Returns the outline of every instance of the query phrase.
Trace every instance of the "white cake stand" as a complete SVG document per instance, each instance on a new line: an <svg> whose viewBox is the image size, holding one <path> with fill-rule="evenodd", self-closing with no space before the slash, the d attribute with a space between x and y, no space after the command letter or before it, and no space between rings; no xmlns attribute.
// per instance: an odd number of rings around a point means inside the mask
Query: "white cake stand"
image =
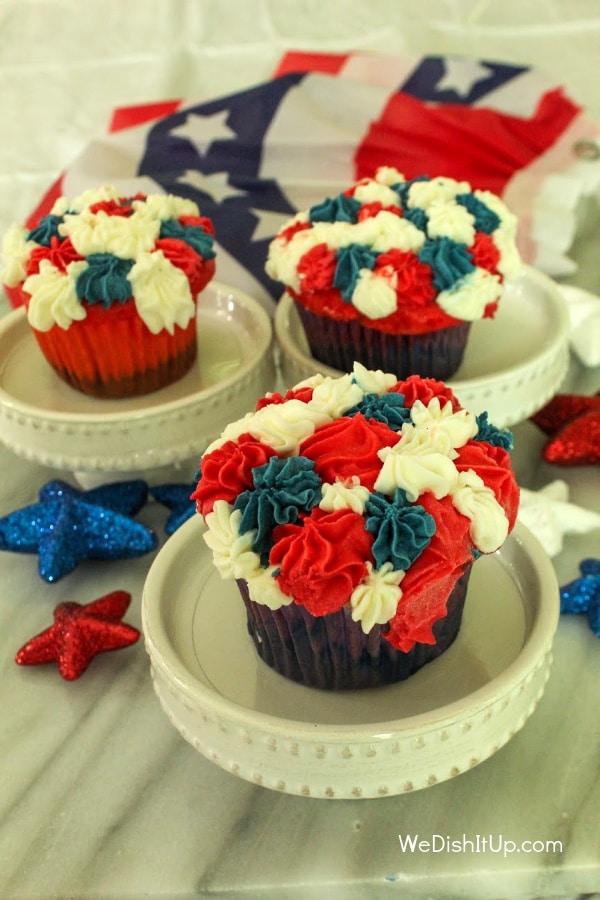
<svg viewBox="0 0 600 900"><path fill-rule="evenodd" d="M176 383L142 397L113 400L95 399L73 389L57 376L40 351L29 326L24 309L14 310L0 321L0 440L18 455L55 468L72 471L84 486L113 478L121 480L135 476L163 480L168 470L190 468L190 479L201 452L231 420L244 415L265 392L274 388L275 376L271 320L261 304L237 289L213 282L200 295L197 312L198 356L193 368Z"/></svg>
<svg viewBox="0 0 600 900"><path fill-rule="evenodd" d="M507 283L495 318L478 321L472 325L462 365L449 382L462 405L476 414L487 410L491 421L498 427L511 426L523 421L543 406L556 392L566 374L569 362L569 320L565 302L556 284L542 273L530 267L525 267L519 279ZM280 354L282 378L288 387L319 372L337 377L340 373L311 357L302 325L292 299L287 293L281 299L276 310L274 324Z"/></svg>
<svg viewBox="0 0 600 900"><path fill-rule="evenodd" d="M457 639L448 651L401 684L358 691L322 691L301 686L272 671L259 657L246 630L245 609L234 582L221 580L202 537L203 522L197 515L184 524L161 549L147 576L142 599L142 622L157 696L170 721L199 752L229 772L261 786L291 794L332 799L383 797L419 790L457 776L489 758L527 722L542 695L550 671L552 644L559 617L558 587L552 563L539 542L519 523L501 550L476 561L469 585L463 623Z"/></svg>

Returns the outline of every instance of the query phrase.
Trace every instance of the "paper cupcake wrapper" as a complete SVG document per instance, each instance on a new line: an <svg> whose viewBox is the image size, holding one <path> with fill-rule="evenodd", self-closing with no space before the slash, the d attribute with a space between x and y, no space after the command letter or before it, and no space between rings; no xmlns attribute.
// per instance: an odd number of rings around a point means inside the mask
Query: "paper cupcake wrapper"
<svg viewBox="0 0 600 900"><path fill-rule="evenodd" d="M316 359L343 372L352 370L355 360L370 369L378 369L395 374L397 378L404 379L414 374L446 381L455 374L462 362L471 324L467 322L454 326L423 334L392 334L365 326L357 320L339 321L318 315L296 303L312 356Z"/></svg>
<svg viewBox="0 0 600 900"><path fill-rule="evenodd" d="M189 370L197 355L197 338L195 317L183 328L175 327L172 335L165 330L153 335L137 314L132 300L122 305L114 305L107 310L99 306L88 307L86 319L73 322L67 330L56 325L47 332L32 330L41 350L58 375L71 386L84 393L101 398L117 398L147 394L179 379Z"/></svg>
<svg viewBox="0 0 600 900"><path fill-rule="evenodd" d="M294 603L274 611L250 599L246 581L237 582L247 613L248 631L262 660L282 676L310 687L333 690L371 688L404 680L447 650L459 632L471 569L470 564L457 581L448 599L446 616L433 625L436 644L416 644L411 651L405 653L394 648L383 636L381 626L375 626L369 634L364 634L360 624L352 620L350 609L346 606L337 612L320 617L311 616L302 605Z"/></svg>

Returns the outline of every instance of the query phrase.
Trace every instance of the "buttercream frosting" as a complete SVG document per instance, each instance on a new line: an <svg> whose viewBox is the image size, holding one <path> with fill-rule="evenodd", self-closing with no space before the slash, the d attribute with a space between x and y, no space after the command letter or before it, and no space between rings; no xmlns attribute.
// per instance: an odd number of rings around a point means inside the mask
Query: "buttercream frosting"
<svg viewBox="0 0 600 900"><path fill-rule="evenodd" d="M450 388L437 381L414 376L399 382L393 374L368 370L357 364L352 373L335 378L316 375L283 394L271 394L259 400L255 411L232 423L204 454L194 498L206 525L204 537L222 577L246 580L251 600L274 609L295 602L317 617L347 607L366 634L378 625L391 644L405 652L417 642L433 643L432 625L445 615L446 592L441 600L430 600L440 585L451 584L469 561L498 549L515 523L519 494L507 447L511 446L510 432L497 430L483 413L479 417L462 408Z"/></svg>
<svg viewBox="0 0 600 900"><path fill-rule="evenodd" d="M270 277L283 283L295 300L315 313L338 319L356 318L364 324L383 331L417 333L493 316L500 298L504 279L517 276L521 265L516 243L516 218L498 197L488 191L472 190L469 183L448 178L422 176L408 181L395 168L381 167L372 178L362 179L344 192L295 215L278 233L271 243L265 269Z"/></svg>
<svg viewBox="0 0 600 900"><path fill-rule="evenodd" d="M2 248L3 265L0 277L9 288L20 286L24 292L29 322L37 331L47 331L55 326L67 330L73 321L86 319L88 305L99 303L106 308L132 299L139 316L153 334L165 330L172 334L176 325L184 329L195 314L195 295L208 278L204 269L205 263L214 258L212 222L202 215L194 201L172 195L121 197L116 188L107 185L85 191L75 198L59 197L50 211L31 230L15 224L5 235Z"/></svg>

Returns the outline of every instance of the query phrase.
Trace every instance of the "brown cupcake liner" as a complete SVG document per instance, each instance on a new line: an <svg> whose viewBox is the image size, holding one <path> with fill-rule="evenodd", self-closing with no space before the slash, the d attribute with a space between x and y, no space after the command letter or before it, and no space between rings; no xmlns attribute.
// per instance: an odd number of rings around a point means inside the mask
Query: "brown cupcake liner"
<svg viewBox="0 0 600 900"><path fill-rule="evenodd" d="M348 604L337 612L320 617L312 616L302 605L294 603L274 611L250 599L247 584L243 579L237 582L246 609L248 631L259 655L265 663L284 677L311 687L334 690L370 688L405 680L425 665L437 658L449 648L459 632L471 569L470 564L459 577L448 599L446 616L435 623L432 630L436 640L435 644L418 643L408 652L399 651L385 639L382 626L375 626L368 634L364 634L360 622L353 622Z"/></svg>

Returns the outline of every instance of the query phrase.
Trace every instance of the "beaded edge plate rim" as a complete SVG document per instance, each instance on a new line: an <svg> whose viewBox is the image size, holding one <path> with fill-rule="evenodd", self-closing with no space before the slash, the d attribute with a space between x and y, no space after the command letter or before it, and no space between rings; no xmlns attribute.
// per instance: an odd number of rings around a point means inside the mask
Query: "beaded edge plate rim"
<svg viewBox="0 0 600 900"><path fill-rule="evenodd" d="M558 588L552 563L535 537L519 522L499 555L508 552L506 567L528 565L537 584L535 596L521 598L530 621L519 654L498 674L466 696L430 711L399 719L363 724L333 725L283 718L238 704L194 676L173 645L163 619L162 588L192 541L200 557L204 554L200 520L192 519L170 538L153 563L147 577L142 598L142 624L155 692L171 724L205 757L238 777L277 791L299 795L335 799L364 798L395 795L425 788L459 775L493 755L518 732L533 713L543 693L550 672L553 640L558 622ZM178 601L171 591L167 591L170 615ZM186 575L179 569L181 590L185 591Z"/></svg>
<svg viewBox="0 0 600 900"><path fill-rule="evenodd" d="M43 373L48 402L54 389L60 393L61 402L68 404L71 393L74 403L86 409L56 410L21 400L8 390L4 382L9 360L0 366L0 418L2 443L18 455L49 466L87 472L138 472L180 462L202 451L209 441L218 435L231 417L231 408L241 416L249 404L271 387L275 377L272 320L260 302L238 289L213 280L204 290L199 300L198 328L204 318L213 323L227 320L242 338L252 338L240 347L239 363L236 369L204 387L198 387L199 373L192 372L179 381L143 398L126 398L122 401L104 401L78 393L60 380L40 353L37 362ZM0 345L10 352L24 340L35 354L35 339L28 329L24 308L9 312L0 322Z"/></svg>

